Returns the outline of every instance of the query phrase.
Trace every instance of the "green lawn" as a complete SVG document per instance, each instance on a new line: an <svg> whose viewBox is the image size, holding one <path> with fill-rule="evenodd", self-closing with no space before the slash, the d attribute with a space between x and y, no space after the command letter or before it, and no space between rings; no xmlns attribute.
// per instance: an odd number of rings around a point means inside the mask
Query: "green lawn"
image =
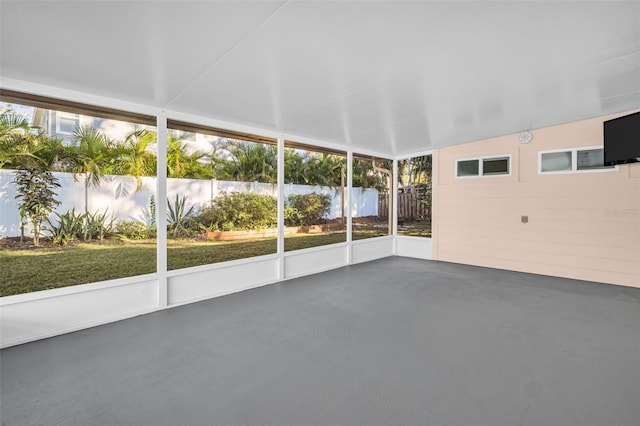
<svg viewBox="0 0 640 426"><path fill-rule="evenodd" d="M156 241L132 242L112 241L100 243L78 243L64 247L15 250L0 247L0 296L5 296L139 275L156 272ZM168 269L171 270L275 253L277 244L275 238L241 242L210 242L187 240L168 240ZM285 240L285 250L290 251L342 242L346 240L346 232L312 234L303 234L288 236ZM358 227L353 234L353 240L373 237L386 234L386 229Z"/></svg>
<svg viewBox="0 0 640 426"><path fill-rule="evenodd" d="M0 295L4 296L99 281L156 272L156 244L148 242L123 243L117 242L104 242L100 244L79 244L61 248L47 248L16 250L0 249Z"/></svg>
<svg viewBox="0 0 640 426"><path fill-rule="evenodd" d="M405 223L398 227L398 235L410 236L427 237L431 237L431 223L424 221L417 221L413 222L409 222Z"/></svg>

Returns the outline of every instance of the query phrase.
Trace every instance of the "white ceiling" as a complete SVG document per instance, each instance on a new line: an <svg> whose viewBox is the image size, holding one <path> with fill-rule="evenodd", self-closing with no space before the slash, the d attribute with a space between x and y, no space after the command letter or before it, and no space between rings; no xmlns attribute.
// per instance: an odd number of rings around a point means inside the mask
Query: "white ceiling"
<svg viewBox="0 0 640 426"><path fill-rule="evenodd" d="M218 119L392 155L400 155L514 132L640 108L640 1L611 2L365 1L132 1L126 2L4 1L0 3L0 76Z"/></svg>

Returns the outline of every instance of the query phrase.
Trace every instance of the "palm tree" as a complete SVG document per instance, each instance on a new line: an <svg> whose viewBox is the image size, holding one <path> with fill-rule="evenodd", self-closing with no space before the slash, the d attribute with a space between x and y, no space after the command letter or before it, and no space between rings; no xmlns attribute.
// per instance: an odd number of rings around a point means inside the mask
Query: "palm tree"
<svg viewBox="0 0 640 426"><path fill-rule="evenodd" d="M134 176L137 181L137 186L136 191L139 190L142 184L141 176L155 176L156 172L157 160L156 156L149 148L156 140L156 133L148 130L138 130L130 133L126 136L124 142L115 149L118 151L117 159L114 170L117 174Z"/></svg>
<svg viewBox="0 0 640 426"><path fill-rule="evenodd" d="M229 158L218 162L216 166L216 174L219 178L237 181L248 182L253 182L276 183L277 179L277 151L275 147L270 145L242 141L228 140L222 145L222 150L229 152Z"/></svg>
<svg viewBox="0 0 640 426"><path fill-rule="evenodd" d="M37 127L30 126L27 120L20 115L10 110L0 114L0 168L22 169L32 167L53 171L65 171L66 161L69 156L69 150L63 144L61 140L48 136L44 131Z"/></svg>
<svg viewBox="0 0 640 426"><path fill-rule="evenodd" d="M36 147L29 123L24 117L11 110L0 113L0 167L16 168L20 168L19 165L25 162L32 161L36 159L34 152Z"/></svg>
<svg viewBox="0 0 640 426"><path fill-rule="evenodd" d="M70 159L71 163L71 171L76 178L78 174L85 174L85 212L88 211L88 189L90 186L97 187L116 161L116 151L113 142L97 129L90 126L84 126L76 129L73 136L73 140L77 145L74 151L75 155Z"/></svg>
<svg viewBox="0 0 640 426"><path fill-rule="evenodd" d="M346 166L346 158L326 153L321 153L318 155L310 156L306 166L310 168L309 173L310 179L309 184L329 187L334 189L341 186L341 179L342 171Z"/></svg>
<svg viewBox="0 0 640 426"><path fill-rule="evenodd" d="M310 180L310 172L308 165L307 153L301 154L294 149L287 148L284 153L285 183L298 184L308 184Z"/></svg>
<svg viewBox="0 0 640 426"><path fill-rule="evenodd" d="M371 160L367 160L360 158L353 158L353 170L352 187L373 188L380 190L386 188L386 178L374 170L373 165L373 157Z"/></svg>

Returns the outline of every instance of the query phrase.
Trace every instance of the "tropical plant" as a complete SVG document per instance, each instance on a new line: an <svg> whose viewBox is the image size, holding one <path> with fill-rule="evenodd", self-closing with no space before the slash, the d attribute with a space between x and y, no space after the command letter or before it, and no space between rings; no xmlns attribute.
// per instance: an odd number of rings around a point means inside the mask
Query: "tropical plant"
<svg viewBox="0 0 640 426"><path fill-rule="evenodd" d="M300 184L308 184L310 181L310 170L308 166L307 151L299 152L288 147L284 152L284 159L285 163L284 167L285 171L285 183Z"/></svg>
<svg viewBox="0 0 640 426"><path fill-rule="evenodd" d="M324 186L336 189L341 187L342 180L341 178L343 171L346 171L346 159L347 158L331 154L323 153L319 153L316 155L311 156L308 162L309 174L311 179L307 182L313 185Z"/></svg>
<svg viewBox="0 0 640 426"><path fill-rule="evenodd" d="M10 164L15 160L15 156L21 151L24 146L25 135L30 132L30 127L28 121L22 116L11 110L0 113L0 167Z"/></svg>
<svg viewBox="0 0 640 426"><path fill-rule="evenodd" d="M276 183L277 175L277 150L274 146L252 142L231 140L227 140L221 145L221 150L228 152L228 158L218 155L218 160L215 164L216 176L220 179L245 182L253 182Z"/></svg>
<svg viewBox="0 0 640 426"><path fill-rule="evenodd" d="M386 189L387 186L386 181L386 177L380 173L375 171L373 165L374 159L367 159L359 157L354 157L353 162L352 187L373 188L379 190ZM390 168L389 159L382 163L383 167Z"/></svg>
<svg viewBox="0 0 640 426"><path fill-rule="evenodd" d="M156 207L155 196L151 194L149 204L149 220L150 226L155 227L156 221L156 213L157 211Z"/></svg>
<svg viewBox="0 0 640 426"><path fill-rule="evenodd" d="M196 178L201 179L205 178L209 179L214 177L212 167L208 164L211 162L206 153L199 151L188 153L185 143L170 133L167 137L167 175L171 178Z"/></svg>
<svg viewBox="0 0 640 426"><path fill-rule="evenodd" d="M84 126L76 129L73 136L74 142L78 145L74 149L74 154L71 159L71 169L75 179L80 174L84 174L85 178L84 182L85 188L85 212L88 212L88 191L89 187L97 187L100 183L107 172L109 167L113 165L117 156L113 142L97 129L90 126Z"/></svg>
<svg viewBox="0 0 640 426"><path fill-rule="evenodd" d="M289 194L287 201L287 206L290 210L285 215L285 225L308 226L322 223L324 217L329 214L331 206L331 198L325 194L319 194L314 192L306 194Z"/></svg>
<svg viewBox="0 0 640 426"><path fill-rule="evenodd" d="M155 238L157 233L155 226L151 226L139 221L120 221L115 225L116 231L116 236L123 239L137 240Z"/></svg>
<svg viewBox="0 0 640 426"><path fill-rule="evenodd" d="M118 148L119 154L115 163L114 170L115 174L135 176L137 182L137 186L136 190L139 190L142 184L141 176L156 176L156 155L150 150L150 146L156 141L156 133L145 129L129 133L125 138L123 142Z"/></svg>
<svg viewBox="0 0 640 426"><path fill-rule="evenodd" d="M42 223L60 202L55 197L57 194L53 191L60 186L58 180L50 171L39 168L32 167L24 169L15 172L14 182L16 185L17 194L15 198L20 200L19 209L21 220L22 235L24 235L24 224L26 219L31 220L34 246L38 246L40 241L41 229Z"/></svg>
<svg viewBox="0 0 640 426"><path fill-rule="evenodd" d="M16 112L9 110L0 114L0 168L22 169L32 167L54 170L62 170L64 166L64 161L68 156L67 150L59 139L52 138L39 128L30 126L26 118Z"/></svg>
<svg viewBox="0 0 640 426"><path fill-rule="evenodd" d="M76 151L77 155L73 158L72 171L75 174L85 174L86 178L85 182L87 186L98 186L106 173L109 166L113 165L117 156L114 143L99 130L91 126L83 126L76 129L73 135L73 140L77 146Z"/></svg>
<svg viewBox="0 0 640 426"><path fill-rule="evenodd" d="M75 208L62 214L55 212L57 223L53 223L50 219L46 219L47 224L46 229L50 234L51 240L53 244L62 245L66 245L71 242L76 241L79 237L83 235L83 223L86 215L83 213L76 213Z"/></svg>
<svg viewBox="0 0 640 426"><path fill-rule="evenodd" d="M114 231L114 225L115 219L107 214L107 209L102 213L98 211L91 213L86 213L83 215L82 230L84 241L87 242L95 238L102 242L104 238L113 235Z"/></svg>
<svg viewBox="0 0 640 426"><path fill-rule="evenodd" d="M187 199L186 195L181 197L176 193L174 204L167 198L168 216L168 230L172 231L173 238L180 236L181 232L187 231L189 222L193 218L195 210L195 205L190 206L187 210L186 205Z"/></svg>
<svg viewBox="0 0 640 426"><path fill-rule="evenodd" d="M277 226L277 205L276 198L268 195L262 195L253 193L235 192L221 194L216 197L209 206L204 207L196 219L208 229L224 231L241 230L252 230L272 228Z"/></svg>

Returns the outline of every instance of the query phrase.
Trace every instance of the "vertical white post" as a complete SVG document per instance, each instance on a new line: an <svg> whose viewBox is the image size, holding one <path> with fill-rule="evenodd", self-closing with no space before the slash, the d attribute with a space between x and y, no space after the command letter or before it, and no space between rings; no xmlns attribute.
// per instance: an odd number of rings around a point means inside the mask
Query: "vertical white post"
<svg viewBox="0 0 640 426"><path fill-rule="evenodd" d="M284 145L284 138L278 138L277 143L277 230L278 228L277 237L278 271L277 277L279 281L285 278L284 237L285 233L284 226L284 196L285 174Z"/></svg>
<svg viewBox="0 0 640 426"><path fill-rule="evenodd" d="M393 217L392 222L393 248L393 254L397 256L397 223L398 201L398 160L394 158L393 163L392 184L391 191L392 189L391 199L393 203L392 216Z"/></svg>
<svg viewBox="0 0 640 426"><path fill-rule="evenodd" d="M432 252L432 260L438 260L438 242L437 238L438 234L437 229L438 222L439 217L438 212L438 197L439 193L438 189L439 179L439 149L432 150L432 163L431 186L432 190L431 199L431 230Z"/></svg>
<svg viewBox="0 0 640 426"><path fill-rule="evenodd" d="M346 195L347 211L346 234L348 246L347 255L347 264L352 264L352 218L353 210L352 212L353 198L352 200L353 192L352 188L353 176L353 152L348 150L347 155L347 180L346 189L347 193Z"/></svg>
<svg viewBox="0 0 640 426"><path fill-rule="evenodd" d="M157 271L158 281L157 308L165 308L168 304L167 253L167 188L167 121L165 112L161 112L157 117L157 162L156 215L157 239Z"/></svg>

